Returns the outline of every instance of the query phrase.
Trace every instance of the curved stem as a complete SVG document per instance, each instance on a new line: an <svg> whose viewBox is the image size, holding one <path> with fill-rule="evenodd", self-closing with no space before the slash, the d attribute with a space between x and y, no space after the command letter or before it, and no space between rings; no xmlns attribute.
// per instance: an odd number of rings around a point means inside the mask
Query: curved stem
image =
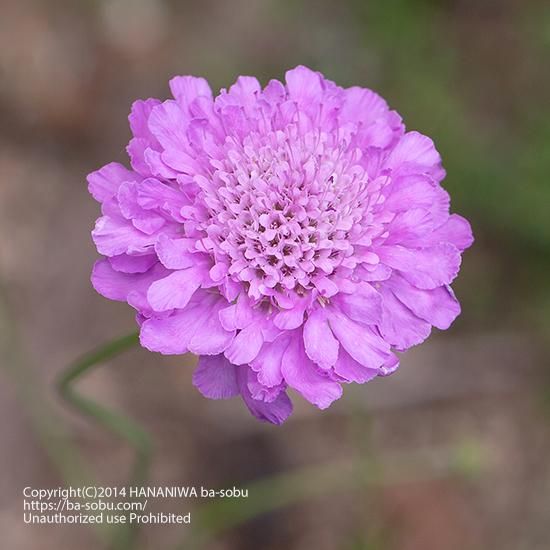
<svg viewBox="0 0 550 550"><path fill-rule="evenodd" d="M147 479L152 449L150 438L146 432L131 419L110 410L83 396L75 390L74 385L77 380L93 368L133 347L139 343L138 332L133 333L112 341L83 356L63 371L58 381L58 388L62 397L84 416L88 416L110 432L124 440L135 450L136 456L131 477L131 482L136 485L141 484ZM116 534L113 547L118 549L130 548L134 539L135 533L130 524L125 524Z"/></svg>

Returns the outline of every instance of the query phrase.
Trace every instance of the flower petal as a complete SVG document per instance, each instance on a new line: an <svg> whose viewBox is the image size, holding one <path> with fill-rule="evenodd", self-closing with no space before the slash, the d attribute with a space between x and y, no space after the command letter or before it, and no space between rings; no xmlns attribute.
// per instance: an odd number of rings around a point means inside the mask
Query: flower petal
<svg viewBox="0 0 550 550"><path fill-rule="evenodd" d="M308 318L304 326L303 335L305 350L309 358L324 369L328 369L336 363L338 356L339 343L334 337L329 326L326 316L322 310L319 308L309 314Z"/></svg>
<svg viewBox="0 0 550 550"><path fill-rule="evenodd" d="M386 114L389 110L386 101L380 96L371 90L355 86L344 90L344 103L341 110L340 119L344 122L348 122L357 123L359 120L365 127L371 124L378 118Z"/></svg>
<svg viewBox="0 0 550 550"><path fill-rule="evenodd" d="M379 329L384 339L398 350L405 350L424 341L429 335L431 331L431 324L418 317L400 301L396 298L391 290L382 287L383 303L383 314L382 321L379 325Z"/></svg>
<svg viewBox="0 0 550 550"><path fill-rule="evenodd" d="M151 98L144 100L137 100L132 104L131 111L128 117L130 125L130 127L135 138L139 138L147 140L150 144L156 141L149 129L148 122L149 117L154 107L161 104L159 100Z"/></svg>
<svg viewBox="0 0 550 550"><path fill-rule="evenodd" d="M203 77L183 76L176 76L170 80L169 85L172 94L182 108L187 112L190 105L196 98L201 96L212 99L212 92L208 83Z"/></svg>
<svg viewBox="0 0 550 550"><path fill-rule="evenodd" d="M281 391L278 396L272 401L267 402L265 401L254 399L248 387L249 373L249 367L242 366L238 368L238 378L241 394L244 402L252 414L260 420L279 425L283 423L290 415L293 409L292 404L286 393Z"/></svg>
<svg viewBox="0 0 550 550"><path fill-rule="evenodd" d="M459 249L449 243L440 243L440 244L420 249L411 249L398 245L378 247L377 252L382 262L394 269L399 270L408 281L418 288L431 289L446 284L450 284L458 273L461 260Z"/></svg>
<svg viewBox="0 0 550 550"><path fill-rule="evenodd" d="M364 324L375 324L380 321L382 313L382 299L380 294L375 290L373 286L365 282L356 285L355 291L351 294L340 293L334 300L347 317L357 322Z"/></svg>
<svg viewBox="0 0 550 550"><path fill-rule="evenodd" d="M166 317L148 319L143 324L141 328L140 340L143 347L164 354L183 354L190 351L197 354L214 355L222 353L231 342L235 332L225 331L219 322L218 315L220 309L227 305L225 301L216 296L205 291L198 291L186 308L175 312Z"/></svg>
<svg viewBox="0 0 550 550"><path fill-rule="evenodd" d="M100 169L91 173L87 177L88 185L88 189L96 201L103 202L115 196L121 184L128 181L137 181L142 178L115 161L104 166Z"/></svg>
<svg viewBox="0 0 550 550"><path fill-rule="evenodd" d="M353 359L345 350L341 349L336 363L334 367L334 372L343 379L348 382L354 382L362 384L371 380L380 374L380 370L378 369L367 368Z"/></svg>
<svg viewBox="0 0 550 550"><path fill-rule="evenodd" d="M456 214L452 214L445 223L433 231L427 239L427 244L438 244L444 242L450 243L457 247L461 251L470 247L474 241L472 230L469 222L461 216Z"/></svg>
<svg viewBox="0 0 550 550"><path fill-rule="evenodd" d="M154 267L143 273L125 273L115 270L108 259L103 259L96 262L93 269L91 279L94 289L100 294L110 299L118 301L126 301L131 292L145 291L154 281L165 276L166 270L157 263Z"/></svg>
<svg viewBox="0 0 550 550"><path fill-rule="evenodd" d="M283 376L281 367L283 356L289 344L289 338L284 335L277 337L273 342L265 342L255 359L251 361L250 367L258 374L258 381L265 386L272 387L280 385L283 381Z"/></svg>
<svg viewBox="0 0 550 550"><path fill-rule="evenodd" d="M164 266L169 269L185 269L191 267L196 264L196 258L190 253L190 249L194 242L193 240L184 238L180 239L173 239L162 233L155 244L155 251L159 259Z"/></svg>
<svg viewBox="0 0 550 550"><path fill-rule="evenodd" d="M188 144L186 131L189 120L187 116L183 113L181 108L176 101L168 100L163 103L154 107L152 110L148 120L149 129L164 149L173 149L177 150L186 148Z"/></svg>
<svg viewBox="0 0 550 550"><path fill-rule="evenodd" d="M233 364L238 365L248 364L256 358L262 347L263 339L261 327L256 324L251 324L239 332L230 345L225 351L226 358Z"/></svg>
<svg viewBox="0 0 550 550"><path fill-rule="evenodd" d="M433 140L415 131L411 131L403 135L386 160L385 167L395 170L404 167L421 170L422 173L426 173L432 175L438 182L442 179L444 172L441 167L441 158L434 145Z"/></svg>
<svg viewBox="0 0 550 550"><path fill-rule="evenodd" d="M357 323L351 320L345 315L331 308L328 318L333 333L351 357L365 367L372 369L377 369L382 365L389 355L389 345L383 340L369 327Z"/></svg>
<svg viewBox="0 0 550 550"><path fill-rule="evenodd" d="M231 343L235 336L235 331L226 331L221 324L219 318L219 311L228 305L224 298L218 299L208 313L207 318L200 323L197 323L197 327L189 343L188 347L190 352L200 355L212 355L221 353L225 351Z"/></svg>
<svg viewBox="0 0 550 550"><path fill-rule="evenodd" d="M125 273L143 273L149 270L158 260L155 254L134 256L123 254L119 255L108 258L109 262L113 268L117 271Z"/></svg>
<svg viewBox="0 0 550 550"><path fill-rule="evenodd" d="M299 330L292 338L283 356L281 367L284 378L288 385L296 390L300 393L309 401L322 409L329 407L332 402L340 398L342 394L342 387L338 383L333 381L327 376L320 373L313 362L307 357L303 344L303 339Z"/></svg>
<svg viewBox="0 0 550 550"><path fill-rule="evenodd" d="M182 309L188 304L191 298L196 291L206 279L207 273L203 267L201 266L175 271L166 277L157 281L152 284L147 293L147 298L152 308L156 311L160 312L175 309Z"/></svg>
<svg viewBox="0 0 550 550"><path fill-rule="evenodd" d="M143 253L152 250L154 244L157 238L156 235L148 235L138 230L127 220L118 216L101 216L96 222L94 230L92 232L92 237L99 253L108 256L116 256L125 253Z"/></svg>
<svg viewBox="0 0 550 550"><path fill-rule="evenodd" d="M395 296L417 316L427 321L438 328L444 330L448 328L460 313L460 306L449 286L443 286L428 290L420 289L415 287L402 277L395 275L389 282Z"/></svg>
<svg viewBox="0 0 550 550"><path fill-rule="evenodd" d="M319 73L315 72L308 68L303 66L299 66L286 72L285 76L289 97L304 103L321 98L323 89L321 77Z"/></svg>
<svg viewBox="0 0 550 550"><path fill-rule="evenodd" d="M236 367L229 362L222 354L211 356L201 356L196 369L193 374L193 385L206 397L212 399L228 399L236 396L240 394L237 378Z"/></svg>
<svg viewBox="0 0 550 550"><path fill-rule="evenodd" d="M140 339L141 345L150 351L154 351L170 355L180 355L189 352L188 345L190 340L197 328L197 322L204 322L204 316L208 314L199 304L196 303L182 310L178 310L168 317L147 319L141 326Z"/></svg>

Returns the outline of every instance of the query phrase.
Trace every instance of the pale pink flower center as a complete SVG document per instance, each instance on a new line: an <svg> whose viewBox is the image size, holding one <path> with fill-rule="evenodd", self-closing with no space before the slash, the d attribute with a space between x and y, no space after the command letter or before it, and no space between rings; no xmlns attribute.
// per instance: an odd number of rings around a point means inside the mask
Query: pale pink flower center
<svg viewBox="0 0 550 550"><path fill-rule="evenodd" d="M235 280L248 283L251 297L271 296L278 292L292 291L302 294L321 278L333 275L341 265L353 267L353 249L350 239L351 229L358 233L368 204L366 172L358 163L362 153L348 144L351 140L337 142L333 135L315 129L300 135L295 125L290 125L283 131L275 131L265 134L252 133L241 141L229 137L225 145L225 159L212 162L215 170L212 176L214 183L205 201L210 207L210 216L204 227L214 244L214 252L217 257L224 256L228 261L230 274Z"/></svg>

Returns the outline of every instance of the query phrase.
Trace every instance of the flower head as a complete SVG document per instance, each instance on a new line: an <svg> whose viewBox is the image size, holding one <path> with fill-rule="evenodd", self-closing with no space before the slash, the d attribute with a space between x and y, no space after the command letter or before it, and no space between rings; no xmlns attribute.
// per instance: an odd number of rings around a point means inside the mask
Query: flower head
<svg viewBox="0 0 550 550"><path fill-rule="evenodd" d="M285 390L292 388L323 410L342 395L342 383L362 383L394 371L399 363L394 351L403 351L425 340L434 326L446 330L461 310L449 285L458 273L462 251L474 241L467 220L449 212L449 196L440 184L445 174L432 140L416 132L406 132L399 115L371 90L355 87L344 89L303 66L287 72L285 85L274 79L263 89L254 77L240 77L232 87L214 98L206 80L188 76L172 78L170 86L174 99L135 101L129 119L133 136L127 148L132 170L114 162L89 175L89 190L103 208L92 235L102 259L94 267L92 281L97 291L111 299L125 301L136 309L143 347L165 354L196 353L200 358L193 382L206 397L217 399L240 395L256 418L282 424L293 408Z"/></svg>

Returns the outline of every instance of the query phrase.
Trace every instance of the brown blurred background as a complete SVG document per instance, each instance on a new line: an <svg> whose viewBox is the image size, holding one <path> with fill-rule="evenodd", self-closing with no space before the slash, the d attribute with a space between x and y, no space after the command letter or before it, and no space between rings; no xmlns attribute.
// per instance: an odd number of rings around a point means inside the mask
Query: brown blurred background
<svg viewBox="0 0 550 550"><path fill-rule="evenodd" d="M125 484L133 456L127 445L69 409L56 394L55 379L66 365L88 349L134 329L133 314L129 307L100 298L89 285L89 272L96 256L89 234L99 209L86 191L85 174L112 160L124 161L129 132L126 117L133 99L168 96L167 79L176 74L205 75L214 90L230 85L238 74L253 74L265 81L302 62L343 85L364 85L379 91L404 117L408 127L433 136L443 156L454 209L472 220L477 243L464 257L462 272L455 286L464 313L452 328L407 354L395 376L346 390L346 397L322 414L296 398L296 414L280 429L255 422L239 401L209 402L191 387L192 358L164 357L135 349L98 368L79 385L85 394L138 420L155 441L150 484L232 486L262 480L273 508L282 489L275 475L299 470L318 490L305 489L283 506L218 530L202 547L215 549L424 550L544 550L550 547L550 284L550 110L550 10L543 0L300 0L177 1L173 0L4 0L0 1L0 512L2 549L102 549L105 544L88 526L27 526L22 521L22 487L55 487L81 475L80 457L102 485ZM186 548L192 530L186 526L141 528L133 548ZM155 504L155 511L196 511L201 503L168 501ZM223 509L216 512L219 524L229 523Z"/></svg>

